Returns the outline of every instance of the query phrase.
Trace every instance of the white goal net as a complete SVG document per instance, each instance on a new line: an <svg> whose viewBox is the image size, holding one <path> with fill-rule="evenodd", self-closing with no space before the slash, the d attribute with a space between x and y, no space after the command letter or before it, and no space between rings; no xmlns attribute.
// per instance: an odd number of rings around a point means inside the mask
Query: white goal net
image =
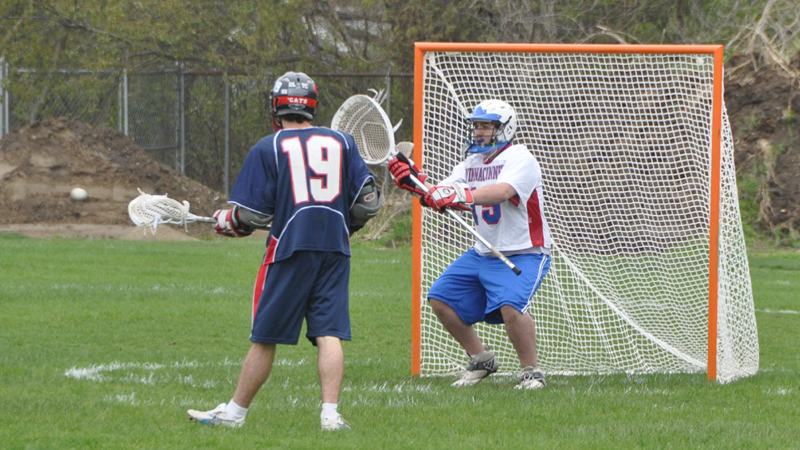
<svg viewBox="0 0 800 450"><path fill-rule="evenodd" d="M540 368L551 374L662 373L711 372L720 383L757 373L759 351L749 272L738 204L731 131L723 104L717 115L718 133L714 131L714 98L721 99L721 73L715 74L715 53L679 53L638 53L636 46L625 46L626 51L602 52L565 47L569 51L505 51L499 47L491 51L417 49L422 78L417 80L417 102L421 102L417 152L431 181L442 180L464 156L463 149L467 133L464 118L483 100L496 97L509 103L517 110L519 125L516 140L530 148L542 167L546 215L553 236L552 266L530 307L537 329ZM453 219L426 209L417 210L419 286L414 287L419 299L417 369L422 376L457 374L467 362L464 351L439 323L425 298L438 274L475 242ZM519 371L519 362L502 326L477 324L477 332L499 359L500 373L511 374ZM716 322L716 344L709 345L709 324ZM715 138L719 149L719 168L714 163ZM710 246L717 240L718 259Z"/></svg>

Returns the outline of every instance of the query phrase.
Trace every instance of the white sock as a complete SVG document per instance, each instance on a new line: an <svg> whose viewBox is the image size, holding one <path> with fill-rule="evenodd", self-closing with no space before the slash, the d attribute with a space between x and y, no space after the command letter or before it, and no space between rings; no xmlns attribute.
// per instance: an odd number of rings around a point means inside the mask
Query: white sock
<svg viewBox="0 0 800 450"><path fill-rule="evenodd" d="M243 408L236 403L232 399L226 406L226 414L233 419L238 419L243 418L247 415L248 408Z"/></svg>
<svg viewBox="0 0 800 450"><path fill-rule="evenodd" d="M339 404L333 403L322 403L322 411L320 417L323 418L334 418L338 416L337 408Z"/></svg>

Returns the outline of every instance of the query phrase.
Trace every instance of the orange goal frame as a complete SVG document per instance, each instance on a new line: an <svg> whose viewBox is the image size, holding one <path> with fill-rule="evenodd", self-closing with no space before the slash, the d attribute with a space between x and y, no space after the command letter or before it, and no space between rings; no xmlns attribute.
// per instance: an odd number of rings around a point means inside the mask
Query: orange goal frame
<svg viewBox="0 0 800 450"><path fill-rule="evenodd" d="M416 42L415 47L413 136L414 142L414 157L420 167L424 167L424 152L422 137L423 62L425 52L507 52L530 53L620 53L705 54L714 55L714 79L712 117L712 136L710 186L709 286L708 305L708 347L707 380L715 380L717 376L717 323L720 192L721 134L723 83L723 45L625 45L585 44L528 44ZM412 375L419 375L421 367L421 239L422 234L421 219L421 206L415 201L413 205L412 305Z"/></svg>

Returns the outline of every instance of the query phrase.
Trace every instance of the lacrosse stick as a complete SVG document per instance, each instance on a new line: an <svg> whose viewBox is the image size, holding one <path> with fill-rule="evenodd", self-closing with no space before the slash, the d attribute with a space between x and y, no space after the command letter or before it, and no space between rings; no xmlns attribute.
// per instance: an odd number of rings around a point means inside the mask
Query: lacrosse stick
<svg viewBox="0 0 800 450"><path fill-rule="evenodd" d="M181 203L164 195L152 195L144 193L139 189L140 195L132 200L128 206L128 210L129 216L133 223L139 227L150 227L155 235L157 226L161 223L184 225L185 230L188 223L199 222L216 223L217 219L209 217L196 216L196 215L189 213L189 204L186 200Z"/></svg>
<svg viewBox="0 0 800 450"><path fill-rule="evenodd" d="M331 128L337 130L346 132L354 136L361 156L369 164L383 164L396 157L410 166L414 165L413 161L403 152L413 150L413 143L402 142L396 145L394 141L394 133L399 125L392 127L388 117L382 108L374 99L364 95L356 95L349 98L337 111L333 119ZM455 211L446 208L442 211L448 214L479 241L489 249L491 253L505 264L518 276L522 272L511 261L484 238L459 215ZM410 175L413 182L422 190L427 193L430 189L415 176Z"/></svg>
<svg viewBox="0 0 800 450"><path fill-rule="evenodd" d="M391 157L391 153L395 148L394 132L402 121L393 127L381 106L371 97L359 94L351 97L343 103L332 118L331 129L347 132L353 136L362 157L368 165L379 165L387 163ZM389 130L394 130L390 134Z"/></svg>

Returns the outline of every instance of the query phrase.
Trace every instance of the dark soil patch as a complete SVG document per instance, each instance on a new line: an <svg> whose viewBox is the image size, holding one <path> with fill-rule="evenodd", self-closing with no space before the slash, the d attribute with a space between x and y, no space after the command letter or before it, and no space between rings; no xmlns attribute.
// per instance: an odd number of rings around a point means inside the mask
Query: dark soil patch
<svg viewBox="0 0 800 450"><path fill-rule="evenodd" d="M131 225L127 210L128 203L139 194L138 189L151 194L166 194L179 201L188 200L193 214L210 217L215 210L227 206L225 196L199 182L181 175L173 169L156 161L130 139L118 131L104 127L93 127L80 122L57 119L35 123L7 135L0 141L0 211L0 224L65 224ZM71 200L70 191L75 187L83 187L88 193L88 199L83 201ZM209 224L193 224L192 232L207 233L211 230Z"/></svg>
<svg viewBox="0 0 800 450"><path fill-rule="evenodd" d="M725 100L734 139L735 157L740 193L756 198L740 198L744 201L756 202L759 209L759 224L764 230L800 231L800 77L800 55L794 58L789 66L784 68L764 60L758 55L731 57L726 65ZM742 191L745 179L761 187L755 192Z"/></svg>

